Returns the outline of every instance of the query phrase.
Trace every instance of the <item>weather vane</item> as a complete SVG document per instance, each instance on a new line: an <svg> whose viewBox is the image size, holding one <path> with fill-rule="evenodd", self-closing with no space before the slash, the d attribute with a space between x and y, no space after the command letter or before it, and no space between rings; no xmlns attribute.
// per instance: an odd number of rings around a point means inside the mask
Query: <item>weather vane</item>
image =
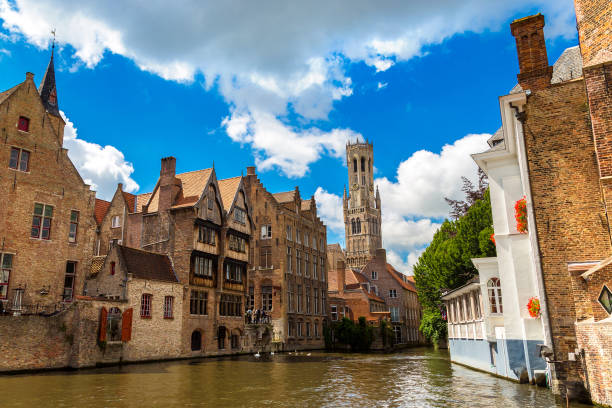
<svg viewBox="0 0 612 408"><path fill-rule="evenodd" d="M56 30L54 27L51 31L52 36L53 34L52 49L54 49L56 34Z"/></svg>

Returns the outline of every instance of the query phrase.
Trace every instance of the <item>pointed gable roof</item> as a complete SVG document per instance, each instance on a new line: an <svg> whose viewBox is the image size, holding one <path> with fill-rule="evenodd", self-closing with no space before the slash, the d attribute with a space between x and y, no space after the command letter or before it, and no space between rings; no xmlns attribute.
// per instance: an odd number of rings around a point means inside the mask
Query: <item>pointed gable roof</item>
<svg viewBox="0 0 612 408"><path fill-rule="evenodd" d="M18 88L21 84L19 84L7 90L0 93L0 103L2 103L12 95Z"/></svg>
<svg viewBox="0 0 612 408"><path fill-rule="evenodd" d="M235 177L221 180L218 180L218 184L223 205L226 212L229 212L231 208L239 188L243 176L239 176Z"/></svg>
<svg viewBox="0 0 612 408"><path fill-rule="evenodd" d="M151 191L148 193L138 194L136 197L135 202L136 200L135 207L135 212L139 213L142 212L143 208L149 201L152 195Z"/></svg>
<svg viewBox="0 0 612 408"><path fill-rule="evenodd" d="M111 203L107 201L100 199L96 198L95 202L94 211L94 216L96 221L98 225L101 225L104 218L110 207Z"/></svg>
<svg viewBox="0 0 612 408"><path fill-rule="evenodd" d="M199 200L203 193L212 172L212 168L211 168L182 173L175 176L181 181L181 190L175 202L172 206L173 209L187 207L195 205ZM149 202L148 213L157 212L159 203L159 188L156 187Z"/></svg>
<svg viewBox="0 0 612 408"><path fill-rule="evenodd" d="M128 212L130 213L134 213L136 208L136 195L122 191L122 194L128 208Z"/></svg>
<svg viewBox="0 0 612 408"><path fill-rule="evenodd" d="M412 292L416 292L416 288L410 283L406 281L404 281L400 275L404 275L399 272L395 270L393 266L387 263L386 265L386 269L391 276L405 289Z"/></svg>
<svg viewBox="0 0 612 408"><path fill-rule="evenodd" d="M54 62L54 53L52 48L51 58L38 90L43 104L46 110L51 114L58 116L60 116L57 99L57 93L55 77Z"/></svg>

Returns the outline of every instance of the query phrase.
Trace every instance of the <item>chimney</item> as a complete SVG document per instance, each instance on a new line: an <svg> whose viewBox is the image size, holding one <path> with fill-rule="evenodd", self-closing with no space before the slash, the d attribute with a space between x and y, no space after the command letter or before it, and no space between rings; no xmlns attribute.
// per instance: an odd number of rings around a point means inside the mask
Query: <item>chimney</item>
<svg viewBox="0 0 612 408"><path fill-rule="evenodd" d="M338 290L339 295L343 295L344 293L345 279L346 270L345 272L345 264L343 260L339 259L338 259L336 263L337 280Z"/></svg>
<svg viewBox="0 0 612 408"><path fill-rule="evenodd" d="M255 166L248 166L247 169L247 176L254 175L252 176L256 175L256 170Z"/></svg>
<svg viewBox="0 0 612 408"><path fill-rule="evenodd" d="M26 72L26 80L33 80L34 76L34 74L30 72Z"/></svg>
<svg viewBox="0 0 612 408"><path fill-rule="evenodd" d="M180 180L175 177L176 161L174 157L161 158L161 167L159 183L159 199L158 210L161 211L168 210L173 205L174 201L180 190L181 186Z"/></svg>
<svg viewBox="0 0 612 408"><path fill-rule="evenodd" d="M376 248L375 256L378 262L379 262L386 266L387 261L386 258L386 250L383 248L378 248L377 250Z"/></svg>
<svg viewBox="0 0 612 408"><path fill-rule="evenodd" d="M537 14L516 20L511 23L511 33L515 37L520 71L517 77L519 83L523 90L537 91L548 87L552 78L553 67L549 66L543 29L545 23L543 14Z"/></svg>

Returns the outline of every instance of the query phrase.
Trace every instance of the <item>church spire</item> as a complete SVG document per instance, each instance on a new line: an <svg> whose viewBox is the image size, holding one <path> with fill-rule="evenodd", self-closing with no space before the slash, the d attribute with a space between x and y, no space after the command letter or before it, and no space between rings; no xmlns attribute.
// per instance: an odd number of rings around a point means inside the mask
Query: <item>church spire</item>
<svg viewBox="0 0 612 408"><path fill-rule="evenodd" d="M48 113L52 114L59 117L60 115L58 107L54 65L54 52L55 38L53 40L51 56L48 66L38 90L43 104ZM52 32L55 36L55 30Z"/></svg>

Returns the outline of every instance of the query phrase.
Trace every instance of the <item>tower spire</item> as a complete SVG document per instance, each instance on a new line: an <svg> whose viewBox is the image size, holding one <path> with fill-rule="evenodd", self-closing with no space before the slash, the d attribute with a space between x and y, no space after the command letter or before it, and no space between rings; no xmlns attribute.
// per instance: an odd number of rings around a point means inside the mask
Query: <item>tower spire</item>
<svg viewBox="0 0 612 408"><path fill-rule="evenodd" d="M54 28L51 32L53 35L52 47L50 60L38 90L43 104L48 113L52 114L59 117L60 115L57 100L57 93L55 77L54 62L55 31Z"/></svg>

